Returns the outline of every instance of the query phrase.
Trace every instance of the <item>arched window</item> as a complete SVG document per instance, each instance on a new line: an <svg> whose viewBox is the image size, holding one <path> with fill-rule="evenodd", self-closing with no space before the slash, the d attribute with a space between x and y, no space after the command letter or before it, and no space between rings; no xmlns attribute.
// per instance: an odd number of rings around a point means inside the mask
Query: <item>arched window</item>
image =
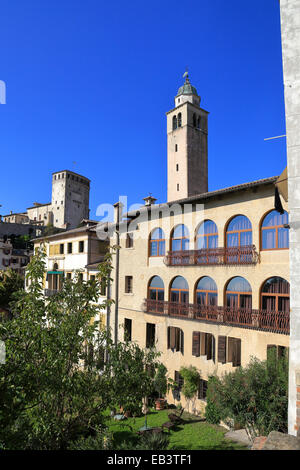
<svg viewBox="0 0 300 470"><path fill-rule="evenodd" d="M251 223L247 217L242 215L238 215L232 219L228 225L226 233L226 245L228 248L232 247L247 246L252 245L252 228Z"/></svg>
<svg viewBox="0 0 300 470"><path fill-rule="evenodd" d="M170 300L171 302L184 303L188 303L189 301L189 289L187 281L181 276L177 276L173 281L171 285L170 292Z"/></svg>
<svg viewBox="0 0 300 470"><path fill-rule="evenodd" d="M182 125L182 115L180 112L178 115L178 127L181 127Z"/></svg>
<svg viewBox="0 0 300 470"><path fill-rule="evenodd" d="M185 225L179 225L174 228L174 229L171 236L171 251L180 251L189 250L189 232Z"/></svg>
<svg viewBox="0 0 300 470"><path fill-rule="evenodd" d="M196 127L197 125L197 118L195 112L193 115L193 126Z"/></svg>
<svg viewBox="0 0 300 470"><path fill-rule="evenodd" d="M235 277L228 283L226 291L226 306L232 308L243 308L252 309L252 291L251 286L247 280L242 277L237 276L239 277Z"/></svg>
<svg viewBox="0 0 300 470"><path fill-rule="evenodd" d="M278 212L274 210L268 213L265 217L262 223L261 232L261 249L264 250L281 249L285 249L289 248L289 229L284 227L284 225L289 223L289 219L288 214L286 211L282 215Z"/></svg>
<svg viewBox="0 0 300 470"><path fill-rule="evenodd" d="M176 130L177 128L177 117L175 116L173 116L173 130Z"/></svg>
<svg viewBox="0 0 300 470"><path fill-rule="evenodd" d="M218 246L218 232L216 224L213 221L209 220L205 220L199 227L196 237L197 239L197 249L217 248Z"/></svg>
<svg viewBox="0 0 300 470"><path fill-rule="evenodd" d="M203 305L208 306L210 305L217 306L218 302L217 298L218 300L217 286L215 282L212 278L211 278L207 276L201 278L196 287L196 303L199 305Z"/></svg>
<svg viewBox="0 0 300 470"><path fill-rule="evenodd" d="M201 127L201 117L199 116L197 120L197 128L200 129Z"/></svg>
<svg viewBox="0 0 300 470"><path fill-rule="evenodd" d="M272 277L265 282L262 288L261 293L261 307L263 310L276 311L289 312L290 306L290 287L289 282L284 279L280 277Z"/></svg>
<svg viewBox="0 0 300 470"><path fill-rule="evenodd" d="M165 235L162 229L160 228L156 228L151 232L149 244L149 256L152 257L164 256L165 254Z"/></svg>
<svg viewBox="0 0 300 470"><path fill-rule="evenodd" d="M158 276L154 276L150 282L149 284L148 293L148 298L152 300L156 300L163 301L164 299L164 284L162 279Z"/></svg>

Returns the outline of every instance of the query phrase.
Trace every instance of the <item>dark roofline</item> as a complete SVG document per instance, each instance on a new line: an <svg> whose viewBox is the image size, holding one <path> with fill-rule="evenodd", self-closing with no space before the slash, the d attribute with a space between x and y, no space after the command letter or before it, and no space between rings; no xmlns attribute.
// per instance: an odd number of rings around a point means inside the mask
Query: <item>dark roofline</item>
<svg viewBox="0 0 300 470"><path fill-rule="evenodd" d="M182 107L187 103L194 108L199 111L199 109L208 115L211 113L209 112L203 108L192 103L188 101L186 101L184 102L165 113L167 115L177 109Z"/></svg>
<svg viewBox="0 0 300 470"><path fill-rule="evenodd" d="M80 177L90 182L92 181L88 178L82 175L77 173L70 170L68 170L64 169L66 170L56 171L58 172L53 172L52 175L54 175L60 173L67 172L65 173L70 173L72 174Z"/></svg>
<svg viewBox="0 0 300 470"><path fill-rule="evenodd" d="M164 206L170 206L174 204L196 203L194 202L210 199L217 196L228 194L256 187L275 183L279 176L275 176L267 178L250 182L213 191L199 194L185 198L168 202L161 204L147 206L143 206L135 211L132 211L122 215L124 216L122 217L133 218L137 217L137 212L148 210L150 208L155 208L157 209Z"/></svg>
<svg viewBox="0 0 300 470"><path fill-rule="evenodd" d="M48 239L53 239L66 236L66 235L79 233L86 232L90 232L90 229L93 227L91 226L85 226L81 227L64 231L60 232L55 234L49 235L44 236L33 239L30 241L38 241Z"/></svg>
<svg viewBox="0 0 300 470"><path fill-rule="evenodd" d="M51 203L47 203L43 204L39 204L35 206L33 206L26 208L27 210L31 209L35 209L41 207L47 206L53 204Z"/></svg>

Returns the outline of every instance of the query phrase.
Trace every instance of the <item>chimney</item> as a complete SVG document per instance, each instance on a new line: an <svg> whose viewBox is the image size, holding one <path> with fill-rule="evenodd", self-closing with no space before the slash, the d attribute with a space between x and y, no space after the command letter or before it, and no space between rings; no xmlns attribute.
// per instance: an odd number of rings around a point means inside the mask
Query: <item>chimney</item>
<svg viewBox="0 0 300 470"><path fill-rule="evenodd" d="M145 206L151 206L152 204L156 204L154 203L158 200L152 196L151 197L151 193L149 196L143 199L145 202Z"/></svg>

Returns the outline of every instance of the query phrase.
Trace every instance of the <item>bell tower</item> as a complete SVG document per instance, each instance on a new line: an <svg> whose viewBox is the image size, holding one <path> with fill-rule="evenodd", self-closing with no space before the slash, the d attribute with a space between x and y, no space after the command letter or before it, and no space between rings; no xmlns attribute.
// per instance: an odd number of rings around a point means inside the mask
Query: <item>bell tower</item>
<svg viewBox="0 0 300 470"><path fill-rule="evenodd" d="M180 87L175 98L175 108L167 112L167 130L168 174L168 202L181 199L208 191L208 152L207 148L208 124L208 112L200 107L200 97L197 92L196 88L191 85L187 71L184 75L185 79L184 85Z"/></svg>

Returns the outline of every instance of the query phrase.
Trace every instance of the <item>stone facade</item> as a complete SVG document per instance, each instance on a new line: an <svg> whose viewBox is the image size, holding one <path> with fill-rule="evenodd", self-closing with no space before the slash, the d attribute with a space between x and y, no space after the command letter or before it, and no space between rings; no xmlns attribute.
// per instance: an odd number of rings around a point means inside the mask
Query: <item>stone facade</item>
<svg viewBox="0 0 300 470"><path fill-rule="evenodd" d="M290 351L289 398L289 433L295 435L300 432L300 410L297 406L297 387L296 378L300 373L300 292L299 288L300 282L300 166L300 5L299 0L280 0L281 16L282 50L286 117L287 152L289 204L290 212L290 268L291 290L291 318Z"/></svg>
<svg viewBox="0 0 300 470"><path fill-rule="evenodd" d="M193 87L189 86L187 90L188 94L184 94L184 87L181 87L178 94L175 99L175 108L167 113L168 170L168 201L173 201L197 194L206 192L208 188L207 143L208 112L200 108L200 98Z"/></svg>
<svg viewBox="0 0 300 470"><path fill-rule="evenodd" d="M49 225L64 229L72 229L78 227L82 220L89 219L89 202L90 180L83 176L68 170L52 173L52 198L51 203L42 204L35 201L32 207L27 208L27 212L16 214L10 214L3 216L3 221L10 224L14 223L34 225L43 227ZM12 230L10 233L14 233Z"/></svg>

